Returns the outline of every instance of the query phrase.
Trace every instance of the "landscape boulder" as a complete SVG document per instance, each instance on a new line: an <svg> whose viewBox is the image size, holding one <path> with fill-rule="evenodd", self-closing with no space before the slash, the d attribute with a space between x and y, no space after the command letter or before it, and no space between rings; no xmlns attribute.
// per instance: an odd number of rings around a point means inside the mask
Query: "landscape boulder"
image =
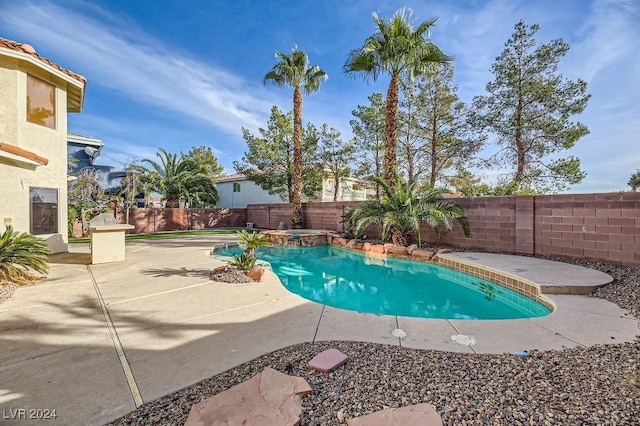
<svg viewBox="0 0 640 426"><path fill-rule="evenodd" d="M371 245L370 246L370 252L372 253L383 254L385 251L385 249L383 245L377 244L373 244Z"/></svg>
<svg viewBox="0 0 640 426"><path fill-rule="evenodd" d="M250 269L247 273L247 276L257 282L259 282L263 281L266 277L266 269L262 267L258 266L254 266L254 267Z"/></svg>
<svg viewBox="0 0 640 426"><path fill-rule="evenodd" d="M386 253L388 254L403 255L407 255L408 253L407 247L401 246L393 246L386 249Z"/></svg>
<svg viewBox="0 0 640 426"><path fill-rule="evenodd" d="M408 254L411 255L414 250L418 248L418 246L416 244L412 244L408 246L407 249Z"/></svg>
<svg viewBox="0 0 640 426"><path fill-rule="evenodd" d="M413 249L411 256L423 259L429 260L434 256L433 252L422 249L415 249L414 251Z"/></svg>
<svg viewBox="0 0 640 426"><path fill-rule="evenodd" d="M302 416L301 396L309 394L313 391L308 383L301 377L287 375L267 367L263 372L256 375L248 380L192 406L185 425L189 426L222 425L298 425Z"/></svg>
<svg viewBox="0 0 640 426"><path fill-rule="evenodd" d="M357 241L355 239L351 239L346 245L346 248L352 249L356 248Z"/></svg>
<svg viewBox="0 0 640 426"><path fill-rule="evenodd" d="M348 426L384 426L391 425L414 426L442 426L443 424L441 417L435 409L434 405L427 403L420 404L404 407L383 410L370 414L350 419L346 422Z"/></svg>
<svg viewBox="0 0 640 426"><path fill-rule="evenodd" d="M334 245L341 247L343 247L347 245L347 241L344 238L340 237L333 237L331 241L331 244Z"/></svg>
<svg viewBox="0 0 640 426"><path fill-rule="evenodd" d="M372 244L368 242L365 242L362 247L362 250L365 251L370 251L371 249Z"/></svg>

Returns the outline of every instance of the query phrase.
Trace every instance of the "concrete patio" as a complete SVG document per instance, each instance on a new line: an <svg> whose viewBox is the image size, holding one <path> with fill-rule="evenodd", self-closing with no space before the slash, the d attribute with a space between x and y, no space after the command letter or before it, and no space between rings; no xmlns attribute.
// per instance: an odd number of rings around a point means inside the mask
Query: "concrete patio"
<svg viewBox="0 0 640 426"><path fill-rule="evenodd" d="M417 348L474 353L511 352L532 349L546 350L632 341L639 332L639 322L617 306L604 300L577 295L549 295L558 308L549 316L525 320L487 321L439 320L363 314L342 310L309 302L287 291L273 274L266 282L257 284L226 284L213 282L208 278L209 270L221 263L208 257L208 251L214 244L235 242L234 236L210 236L206 237L128 242L125 262L89 265L88 246L71 246L72 253L53 257L48 279L17 290L12 300L0 306L0 424L103 424L134 410L138 404L150 401L250 360L265 353L297 343L332 340L368 341ZM546 283L561 275L548 265L543 268L528 264ZM57 420L29 419L29 409L56 410ZM473 335L477 344L465 346L452 342L451 334ZM406 332L406 338L394 337L390 331L400 328ZM26 419L13 419L11 415L26 408ZM477 262L491 262L484 254Z"/></svg>

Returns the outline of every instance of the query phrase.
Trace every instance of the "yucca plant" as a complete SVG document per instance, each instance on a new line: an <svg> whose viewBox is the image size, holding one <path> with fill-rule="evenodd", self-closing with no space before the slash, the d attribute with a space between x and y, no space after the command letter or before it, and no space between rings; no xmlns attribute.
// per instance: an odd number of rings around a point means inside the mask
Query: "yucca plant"
<svg viewBox="0 0 640 426"><path fill-rule="evenodd" d="M249 232L243 229L235 233L239 240L239 244L241 247L245 247L245 253L246 253L252 256L255 254L255 250L260 247L270 245L270 243L266 236L257 232Z"/></svg>
<svg viewBox="0 0 640 426"><path fill-rule="evenodd" d="M450 231L455 221L460 224L466 237L470 234L467 220L463 210L452 202L443 200L440 192L428 185L418 186L415 182L407 183L397 177L395 187L386 180L380 177L374 177L369 180L381 186L384 194L380 201L369 201L346 211L344 217L345 226L358 237L369 224L376 223L380 224L382 228L382 238L386 240L391 237L393 244L407 246L412 233L417 235L419 245L421 241L420 224L423 222L433 228L438 236L443 227Z"/></svg>
<svg viewBox="0 0 640 426"><path fill-rule="evenodd" d="M25 284L37 278L29 273L33 271L44 274L48 271L47 257L52 253L47 246L46 242L30 234L14 231L12 226L7 226L6 230L0 236L0 281L7 281L19 284Z"/></svg>

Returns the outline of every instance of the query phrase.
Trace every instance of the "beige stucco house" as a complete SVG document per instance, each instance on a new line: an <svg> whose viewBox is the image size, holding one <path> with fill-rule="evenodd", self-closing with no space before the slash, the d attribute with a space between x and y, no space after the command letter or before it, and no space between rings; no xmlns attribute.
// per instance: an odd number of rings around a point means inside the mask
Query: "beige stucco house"
<svg viewBox="0 0 640 426"><path fill-rule="evenodd" d="M51 62L38 54L32 46L0 38L0 221L0 233L8 225L21 232L29 232L45 239L54 252L66 251L67 239L67 112L80 112L83 107L86 81L84 77Z"/></svg>

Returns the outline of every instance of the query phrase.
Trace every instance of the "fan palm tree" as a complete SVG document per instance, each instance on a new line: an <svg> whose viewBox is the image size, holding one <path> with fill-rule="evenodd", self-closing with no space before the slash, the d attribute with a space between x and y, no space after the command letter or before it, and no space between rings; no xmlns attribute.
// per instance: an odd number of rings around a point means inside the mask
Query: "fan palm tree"
<svg viewBox="0 0 640 426"><path fill-rule="evenodd" d="M342 70L348 75L358 74L363 75L366 80L372 79L376 81L381 74L388 73L391 77L387 93L385 125L385 142L384 177L391 186L395 185L396 172L396 152L398 99L400 80L404 78L411 79L416 75L424 75L435 66L450 62L453 58L445 54L434 44L426 40L425 36L434 25L437 18L432 18L421 23L414 29L411 24L412 10L403 8L397 11L388 22L373 12L373 19L377 27L378 31L366 39L363 46L350 52Z"/></svg>
<svg viewBox="0 0 640 426"><path fill-rule="evenodd" d="M294 153L293 157L294 163L293 195L292 199L293 207L292 227L297 228L302 227L302 207L301 203L302 185L302 111L303 102L302 93L306 95L316 92L320 86L328 77L325 71L321 69L316 65L310 67L307 54L294 47L292 54L288 55L276 51L277 64L264 76L263 84L272 83L279 87L291 87L294 91L293 97L294 115Z"/></svg>
<svg viewBox="0 0 640 426"><path fill-rule="evenodd" d="M13 230L12 226L7 226L5 230L0 236L0 282L7 281L23 284L34 278L27 271L32 270L44 274L48 271L47 256L51 253L46 244L43 240L27 233L22 233Z"/></svg>
<svg viewBox="0 0 640 426"><path fill-rule="evenodd" d="M144 174L144 178L150 185L151 189L163 195L166 201L166 207L173 208L179 207L181 197L191 205L215 205L218 199L218 194L214 181L192 161L182 155L172 154L161 147L156 155L160 161L145 159L141 162L150 164L151 168L140 166L141 170Z"/></svg>
<svg viewBox="0 0 640 426"><path fill-rule="evenodd" d="M439 235L443 228L451 231L454 222L458 222L462 227L464 233L467 238L470 234L468 223L464 211L453 203L442 199L439 191L428 185L418 186L416 182L405 183L402 179L395 178L395 187L381 177L372 177L372 181L380 186L383 191L383 196L380 201L374 201L366 202L345 212L345 220L347 227L353 231L356 236L360 236L368 225L375 223L382 225L382 238L386 240L391 237L393 244L407 246L412 233L417 236L419 246L421 242L420 226L422 222L426 223Z"/></svg>

